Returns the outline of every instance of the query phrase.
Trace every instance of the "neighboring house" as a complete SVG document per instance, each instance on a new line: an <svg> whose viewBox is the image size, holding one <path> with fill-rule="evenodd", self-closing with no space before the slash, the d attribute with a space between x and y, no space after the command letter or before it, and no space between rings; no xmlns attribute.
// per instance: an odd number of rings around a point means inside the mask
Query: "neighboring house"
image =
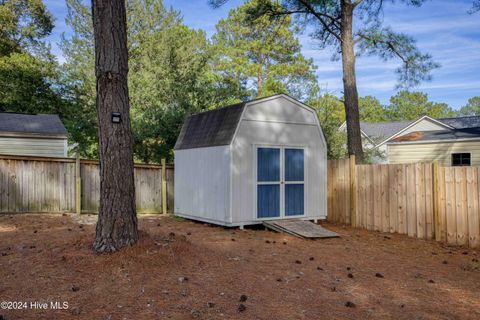
<svg viewBox="0 0 480 320"><path fill-rule="evenodd" d="M40 114L0 113L0 154L5 155L35 156L52 157L67 157L67 132L58 115Z"/></svg>
<svg viewBox="0 0 480 320"><path fill-rule="evenodd" d="M365 148L375 148L383 155L383 159L373 159L378 163L408 163L430 161L438 161L444 166L459 165L480 165L480 116L459 117L436 119L427 116L423 116L417 120L375 123L361 122L360 126ZM345 131L345 123L339 129Z"/></svg>
<svg viewBox="0 0 480 320"><path fill-rule="evenodd" d="M317 220L325 218L327 213L327 199L326 194L327 178L327 146L315 110L284 94L280 94L192 115L186 119L175 146L175 198L174 211L175 215L222 225L233 226L260 223L264 220L296 218Z"/></svg>

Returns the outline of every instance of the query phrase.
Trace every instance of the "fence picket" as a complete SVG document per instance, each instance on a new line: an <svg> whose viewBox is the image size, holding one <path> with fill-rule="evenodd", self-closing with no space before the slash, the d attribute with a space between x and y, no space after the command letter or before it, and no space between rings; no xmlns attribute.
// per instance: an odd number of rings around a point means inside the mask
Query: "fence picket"
<svg viewBox="0 0 480 320"><path fill-rule="evenodd" d="M447 242L450 244L456 244L457 240L456 215L456 199L455 176L455 168L445 168L445 183L446 189L445 194L447 195L446 200L446 218Z"/></svg>

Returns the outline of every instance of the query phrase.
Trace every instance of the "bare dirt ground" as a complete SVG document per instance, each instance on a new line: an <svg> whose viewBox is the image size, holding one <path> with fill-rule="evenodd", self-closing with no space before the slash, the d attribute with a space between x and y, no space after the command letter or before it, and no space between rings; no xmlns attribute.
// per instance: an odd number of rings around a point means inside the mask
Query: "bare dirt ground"
<svg viewBox="0 0 480 320"><path fill-rule="evenodd" d="M112 255L93 255L91 248L95 225L88 216L76 217L72 215L1 215L0 220L0 301L34 302L68 301L68 310L34 310L0 310L3 319L282 319L480 319L480 251L462 248L448 247L436 242L413 239L400 235L378 233L326 224L328 228L341 234L342 238L312 241L299 239L270 231L229 229L167 217L140 217L141 240L138 245Z"/></svg>

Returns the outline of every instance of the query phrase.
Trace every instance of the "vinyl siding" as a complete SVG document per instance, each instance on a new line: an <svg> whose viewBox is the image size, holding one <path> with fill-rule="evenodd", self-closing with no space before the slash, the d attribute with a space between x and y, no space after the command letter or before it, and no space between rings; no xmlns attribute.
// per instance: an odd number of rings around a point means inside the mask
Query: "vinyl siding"
<svg viewBox="0 0 480 320"><path fill-rule="evenodd" d="M412 132L421 131L429 131L446 130L445 126L440 125L428 119L423 119L411 127L401 133L400 136L405 135Z"/></svg>
<svg viewBox="0 0 480 320"><path fill-rule="evenodd" d="M390 164L407 163L424 162L439 161L443 166L451 166L451 153L471 153L471 166L480 166L480 141L459 141L457 142L440 142L420 143L388 144L388 160Z"/></svg>
<svg viewBox="0 0 480 320"><path fill-rule="evenodd" d="M0 136L0 154L10 155L33 156L60 157L67 157L67 138L48 138L4 137Z"/></svg>

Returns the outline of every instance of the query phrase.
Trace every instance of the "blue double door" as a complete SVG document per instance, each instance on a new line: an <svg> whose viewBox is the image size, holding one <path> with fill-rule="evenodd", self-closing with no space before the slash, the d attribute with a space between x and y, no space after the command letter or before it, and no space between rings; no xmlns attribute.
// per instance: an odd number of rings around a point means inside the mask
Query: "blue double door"
<svg viewBox="0 0 480 320"><path fill-rule="evenodd" d="M305 185L304 181L305 169L305 154L304 149L300 148L276 147L257 147L257 173L256 182L257 218L277 218L304 215Z"/></svg>

